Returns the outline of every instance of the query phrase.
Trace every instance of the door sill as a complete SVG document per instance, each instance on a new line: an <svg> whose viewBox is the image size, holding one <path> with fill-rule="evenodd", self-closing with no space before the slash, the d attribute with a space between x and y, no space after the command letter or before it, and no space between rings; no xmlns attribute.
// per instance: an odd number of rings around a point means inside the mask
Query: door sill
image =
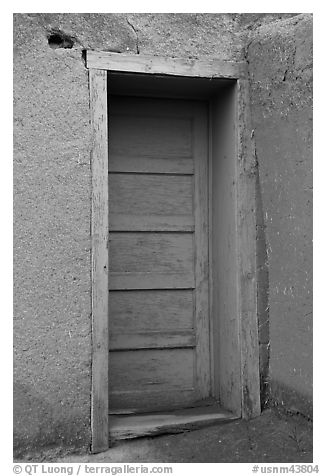
<svg viewBox="0 0 326 476"><path fill-rule="evenodd" d="M157 435L167 433L177 433L201 428L213 424L225 422L240 418L229 412L224 410L217 406L205 406L171 411L144 413L135 415L112 415L109 420L110 428L110 440L130 439L139 437Z"/></svg>

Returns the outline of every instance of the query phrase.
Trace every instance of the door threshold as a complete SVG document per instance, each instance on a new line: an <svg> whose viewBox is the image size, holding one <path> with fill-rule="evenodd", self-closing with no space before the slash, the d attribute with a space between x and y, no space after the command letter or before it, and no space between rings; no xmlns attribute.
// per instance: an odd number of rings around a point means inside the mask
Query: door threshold
<svg viewBox="0 0 326 476"><path fill-rule="evenodd" d="M157 435L167 433L178 433L201 428L213 424L225 422L240 418L229 412L224 410L217 406L205 406L171 411L144 413L135 415L120 415L110 416L110 440L130 439L140 437Z"/></svg>

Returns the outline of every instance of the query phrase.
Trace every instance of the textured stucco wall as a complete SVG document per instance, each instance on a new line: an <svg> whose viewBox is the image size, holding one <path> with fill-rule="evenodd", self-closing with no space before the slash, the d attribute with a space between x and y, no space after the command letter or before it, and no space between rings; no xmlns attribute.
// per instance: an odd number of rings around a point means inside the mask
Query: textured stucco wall
<svg viewBox="0 0 326 476"><path fill-rule="evenodd" d="M17 454L43 446L90 447L90 390L91 386L90 361L91 340L90 249L90 133L87 71L82 57L82 49L89 49L196 58L206 56L235 61L245 59L247 42L251 41L247 54L253 87L252 91L253 117L261 182L257 181L259 297L261 329L262 356L267 355L267 342L271 339L272 376L289 381L288 375L293 376L292 387L307 393L306 378L300 380L300 372L308 372L303 363L294 367L286 352L288 339L293 348L301 338L308 345L300 347L299 358L310 360L309 338L304 335L310 323L310 305L303 295L309 283L309 275L304 288L302 270L310 267L309 225L306 221L306 202L297 191L306 188L305 197L309 194L306 153L309 142L310 126L306 118L310 116L306 80L309 70L305 64L310 54L304 35L299 35L301 25L310 25L305 15L297 24L293 14L53 14L15 14L14 19L14 335L14 441ZM74 38L72 49L51 49L47 38L51 31L59 29ZM271 283L270 321L265 310L268 304L268 279ZM263 374L268 374L268 360L261 358ZM297 251L293 253L288 237L292 233ZM301 65L299 80L295 79L296 71L295 60ZM287 206L296 208L288 220ZM274 26L275 20L283 32L280 36ZM275 86L276 90L271 104L270 89ZM278 48L287 52L285 61ZM266 259L265 241L268 245L268 263ZM274 197L276 183L280 187ZM293 57L293 45L298 46ZM283 369L284 360L290 363Z"/></svg>
<svg viewBox="0 0 326 476"><path fill-rule="evenodd" d="M250 74L252 115L260 182L257 188L257 198L261 205L261 211L258 215L258 248L260 264L260 293L261 335L262 366L266 376L266 357L270 349L269 374L271 386L271 396L280 403L284 402L287 407L311 414L312 398L312 15L307 14L260 26L251 36L247 54ZM266 289L262 282L269 279L269 301L266 297ZM266 252L260 245L266 241Z"/></svg>
<svg viewBox="0 0 326 476"><path fill-rule="evenodd" d="M16 15L15 20L14 70L14 310L14 444L18 448L41 445L62 444L66 446L84 444L89 438L90 346L91 339L90 314L90 166L89 111L87 76L79 51L65 50L63 56L48 46L44 27L26 15Z"/></svg>

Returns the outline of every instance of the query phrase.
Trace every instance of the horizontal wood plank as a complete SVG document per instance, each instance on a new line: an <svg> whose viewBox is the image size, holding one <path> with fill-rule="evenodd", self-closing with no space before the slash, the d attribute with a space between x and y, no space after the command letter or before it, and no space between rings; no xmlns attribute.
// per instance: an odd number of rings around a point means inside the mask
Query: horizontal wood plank
<svg viewBox="0 0 326 476"><path fill-rule="evenodd" d="M125 214L139 216L158 215L158 217L167 215L176 216L188 216L192 218L193 177L179 175L175 176L157 175L113 174L109 174L109 201L110 205L109 210L110 215L119 214Z"/></svg>
<svg viewBox="0 0 326 476"><path fill-rule="evenodd" d="M109 157L109 172L120 172L124 173L128 172L139 173L144 173L148 174L152 173L169 174L193 174L194 166L192 158L166 157L161 158L145 157L140 155L136 156L127 156L114 154L112 153Z"/></svg>
<svg viewBox="0 0 326 476"><path fill-rule="evenodd" d="M134 112L114 114L110 115L110 132L109 153L110 157L115 155L124 156L137 156L153 158L192 158L192 141L191 137L192 127L192 120L190 115L187 117L165 117L159 110L154 116L154 112L145 114L144 108L140 108Z"/></svg>
<svg viewBox="0 0 326 476"><path fill-rule="evenodd" d="M109 222L110 224L110 231L169 231L190 232L194 232L194 219L191 215L185 216L175 216L153 215L128 215L115 213L111 213Z"/></svg>
<svg viewBox="0 0 326 476"><path fill-rule="evenodd" d="M195 334L193 330L179 330L177 331L169 332L157 331L151 332L147 331L142 333L118 333L110 332L110 351L125 350L148 349L179 348L194 347L196 343Z"/></svg>
<svg viewBox="0 0 326 476"><path fill-rule="evenodd" d="M195 288L195 280L193 272L185 273L167 273L145 272L111 272L109 284L110 286L110 290L136 290L149 289L147 290L156 289L191 289Z"/></svg>
<svg viewBox="0 0 326 476"><path fill-rule="evenodd" d="M110 333L117 333L128 330L128 332L141 332L145 329L148 331L167 331L174 332L180 329L189 330L193 329L193 290L144 290L114 291L110 292L109 308L110 320Z"/></svg>
<svg viewBox="0 0 326 476"><path fill-rule="evenodd" d="M161 57L103 52L87 50L87 67L102 69L113 71L168 75L179 76L217 78L231 78L236 79L245 75L247 68L245 62L230 62L213 59L205 59L201 60Z"/></svg>
<svg viewBox="0 0 326 476"><path fill-rule="evenodd" d="M110 392L121 392L127 394L129 393L132 402L133 394L138 392L143 393L149 391L169 391L176 395L180 390L189 389L194 387L194 354L192 348L186 348L182 349L153 349L110 352L110 362L109 366L110 376Z"/></svg>
<svg viewBox="0 0 326 476"><path fill-rule="evenodd" d="M136 273L169 274L173 275L178 274L193 274L193 238L192 233L165 233L131 232L127 233L123 232L112 232L110 235L110 247L109 251L110 267L112 274L116 273Z"/></svg>
<svg viewBox="0 0 326 476"><path fill-rule="evenodd" d="M113 414L141 413L151 411L169 410L181 408L191 405L193 406L196 399L195 389L192 387L188 388L175 390L167 388L164 391L153 388L149 390L120 391L112 391L110 395L110 413Z"/></svg>

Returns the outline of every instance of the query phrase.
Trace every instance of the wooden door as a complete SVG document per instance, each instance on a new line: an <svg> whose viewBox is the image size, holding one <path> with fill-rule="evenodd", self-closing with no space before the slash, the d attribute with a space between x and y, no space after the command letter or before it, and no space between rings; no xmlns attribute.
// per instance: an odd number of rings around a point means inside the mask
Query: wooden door
<svg viewBox="0 0 326 476"><path fill-rule="evenodd" d="M110 347L109 366L110 410L114 412L135 411L141 412L188 406L210 395L208 276L208 220L207 177L208 147L207 107L205 102L163 99L120 97L110 97L109 106L109 320Z"/></svg>

